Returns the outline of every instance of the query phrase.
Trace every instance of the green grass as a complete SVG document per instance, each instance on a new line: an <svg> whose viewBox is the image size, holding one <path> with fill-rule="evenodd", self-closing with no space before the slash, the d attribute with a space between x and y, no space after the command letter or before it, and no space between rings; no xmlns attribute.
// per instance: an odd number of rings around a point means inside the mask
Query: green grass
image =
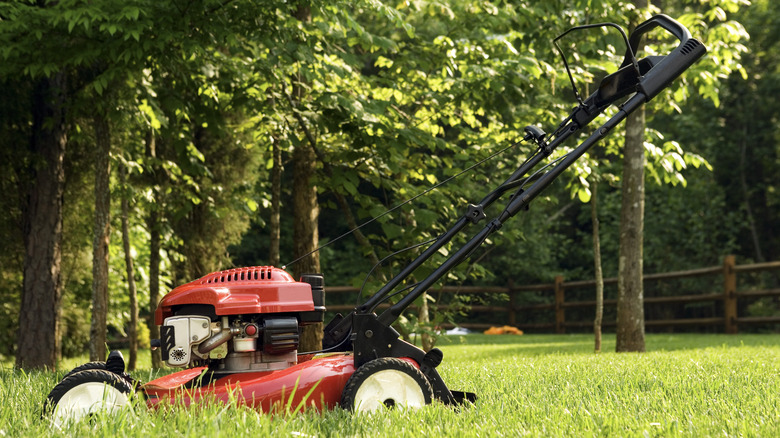
<svg viewBox="0 0 780 438"><path fill-rule="evenodd" d="M63 372L27 372L10 369L7 364L0 368L0 436L124 436L153 438L173 436L288 436L358 436L601 436L780 436L780 335L647 335L647 354L592 353L592 335L465 336L441 339L439 344L446 357L439 370L450 388L476 392L480 397L476 405L455 410L437 403L415 412L398 410L369 415L353 415L340 410L289 415L265 415L244 407L209 405L151 413L142 404L111 418L99 417L91 423L77 424L64 431L52 431L39 416L40 404ZM604 351L614 351L614 336L605 336ZM134 374L145 381L150 375L148 369Z"/></svg>

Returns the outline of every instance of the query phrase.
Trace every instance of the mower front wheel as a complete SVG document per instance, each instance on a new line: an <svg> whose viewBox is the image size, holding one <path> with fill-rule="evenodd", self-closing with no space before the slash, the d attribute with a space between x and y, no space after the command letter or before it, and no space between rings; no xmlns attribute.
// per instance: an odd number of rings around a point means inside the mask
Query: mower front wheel
<svg viewBox="0 0 780 438"><path fill-rule="evenodd" d="M102 369L86 369L68 375L50 392L45 403L44 412L51 415L52 424L60 428L70 421L78 421L101 412L111 413L120 409L129 403L129 398L132 391L131 383L115 373Z"/></svg>
<svg viewBox="0 0 780 438"><path fill-rule="evenodd" d="M407 361L401 359L384 357L372 360L356 370L347 382L343 392L340 405L345 409L355 411L371 412L381 407L394 408L392 407L418 408L431 403L433 396L433 390L425 375L416 367Z"/></svg>

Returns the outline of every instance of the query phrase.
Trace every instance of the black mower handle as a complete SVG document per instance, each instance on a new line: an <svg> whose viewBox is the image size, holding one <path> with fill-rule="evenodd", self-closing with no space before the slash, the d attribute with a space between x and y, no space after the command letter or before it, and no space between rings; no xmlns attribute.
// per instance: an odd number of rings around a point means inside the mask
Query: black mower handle
<svg viewBox="0 0 780 438"><path fill-rule="evenodd" d="M577 107L571 117L579 128L584 128L609 106L625 97L635 93L643 95L646 101L650 101L706 53L706 47L699 41L693 38L687 28L677 21L666 15L656 15L637 26L628 38L623 34L627 47L624 59L618 70L602 79L596 91ZM679 40L679 45L665 56L648 56L637 60L635 55L644 35L659 26L666 30ZM580 26L572 30L603 26L620 27L610 22L596 25Z"/></svg>
<svg viewBox="0 0 780 438"><path fill-rule="evenodd" d="M627 50L626 56L621 67L627 66L633 63L629 53L636 53L643 35L660 26L676 37L680 42L678 46L663 58L641 77L638 86L639 91L646 95L648 102L706 53L707 49L701 42L693 38L687 28L676 20L666 15L659 14L638 25L631 34L629 38L630 51Z"/></svg>
<svg viewBox="0 0 780 438"><path fill-rule="evenodd" d="M688 29L676 20L664 14L658 14L638 25L631 34L629 38L629 43L634 54L637 53L641 37L648 32L660 26L672 34L683 44L688 40L692 38ZM625 60L623 65L627 65Z"/></svg>
<svg viewBox="0 0 780 438"><path fill-rule="evenodd" d="M585 101L581 100L572 81L579 104L549 137L541 130L532 126L526 129L526 139L535 141L539 147L500 187L491 192L477 205L470 205L467 213L375 294L345 317L338 315L324 329L323 345L328 351L354 349L356 367L375 357L412 357L421 363L433 385L446 395L438 398L449 399L452 395L443 384L434 384L441 379L433 374L436 361L426 361L423 356L415 357L407 343L398 340L399 334L390 326L414 301L453 268L466 259L510 218L523 209L571 165L612 131L631 114L658 94L707 52L702 42L692 38L684 25L665 15L657 15L637 26L629 39L620 27L612 23L580 26L569 30L557 38L553 42L574 30L608 26L618 28L627 44L626 57L620 68L603 79L596 90ZM503 211L425 278L418 283L398 301L378 316L373 313L394 289L470 223L475 223L486 217L483 210L511 189L516 190ZM618 110L575 149L564 156L554 167L535 178L541 170L525 178L539 163L568 138L576 135L610 106L627 96L631 96L618 106ZM666 56L650 56L637 60L634 54L640 43L642 36L659 26L673 34L681 43ZM561 53L571 80L571 73L562 51Z"/></svg>

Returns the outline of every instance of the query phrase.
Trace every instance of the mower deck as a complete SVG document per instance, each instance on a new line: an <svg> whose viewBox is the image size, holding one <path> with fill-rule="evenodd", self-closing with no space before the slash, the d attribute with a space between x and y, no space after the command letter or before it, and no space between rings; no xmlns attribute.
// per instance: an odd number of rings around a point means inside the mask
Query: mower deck
<svg viewBox="0 0 780 438"><path fill-rule="evenodd" d="M353 355L341 353L333 355L310 357L298 364L282 370L258 372L227 373L210 371L205 367L188 369L158 378L143 385L141 389L147 397L147 402L150 407L156 407L162 403L183 403L186 407L195 402L213 400L224 402L235 400L239 403L267 412L283 409L286 405L293 409L304 408L330 409L339 405L342 392L348 380L355 370Z"/></svg>

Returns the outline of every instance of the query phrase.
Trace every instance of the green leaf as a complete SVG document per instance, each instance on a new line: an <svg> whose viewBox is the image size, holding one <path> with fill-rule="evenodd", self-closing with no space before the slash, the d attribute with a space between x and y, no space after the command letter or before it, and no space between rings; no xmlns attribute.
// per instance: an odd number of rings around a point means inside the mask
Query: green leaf
<svg viewBox="0 0 780 438"><path fill-rule="evenodd" d="M587 187L581 187L577 192L578 199L583 203L587 203L590 201L591 197L591 192L589 188Z"/></svg>

